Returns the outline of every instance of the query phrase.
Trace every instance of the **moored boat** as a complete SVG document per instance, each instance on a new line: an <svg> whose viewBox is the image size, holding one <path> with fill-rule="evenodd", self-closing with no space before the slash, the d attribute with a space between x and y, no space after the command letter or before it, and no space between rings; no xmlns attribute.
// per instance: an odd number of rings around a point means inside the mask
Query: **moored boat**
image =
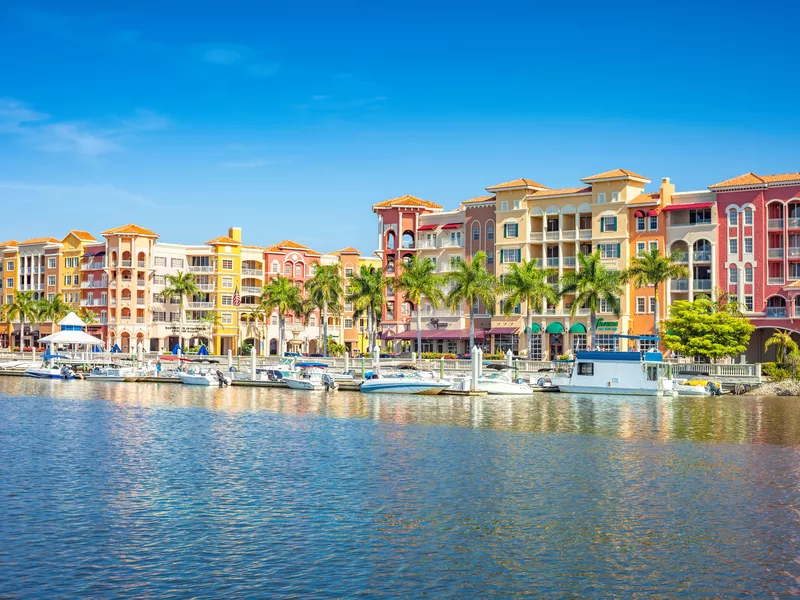
<svg viewBox="0 0 800 600"><path fill-rule="evenodd" d="M146 374L143 369L138 369L134 367L107 366L105 367L95 367L84 377L88 380L93 381L124 382L123 381L131 382L135 381Z"/></svg>
<svg viewBox="0 0 800 600"><path fill-rule="evenodd" d="M23 376L45 379L57 379L70 380L75 378L75 374L72 369L65 365L60 366L44 366L29 368L24 371Z"/></svg>
<svg viewBox="0 0 800 600"><path fill-rule="evenodd" d="M298 370L293 376L282 379L290 388L301 390L327 391L336 389L336 383L332 375L326 372L328 364L313 362L305 362L295 364Z"/></svg>
<svg viewBox="0 0 800 600"><path fill-rule="evenodd" d="M187 371L178 372L177 376L184 385L204 386L208 387L213 386L226 386L231 384L231 378L218 370L204 369L191 369Z"/></svg>
<svg viewBox="0 0 800 600"><path fill-rule="evenodd" d="M360 392L368 393L407 394L430 395L437 395L452 385L452 381L441 380L413 375L400 374L392 376L381 376L373 373L370 378L361 383Z"/></svg>

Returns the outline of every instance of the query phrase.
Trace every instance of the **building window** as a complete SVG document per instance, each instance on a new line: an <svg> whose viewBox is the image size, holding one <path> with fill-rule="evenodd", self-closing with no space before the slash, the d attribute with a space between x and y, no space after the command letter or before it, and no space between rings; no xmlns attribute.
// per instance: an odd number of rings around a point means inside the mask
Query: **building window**
<svg viewBox="0 0 800 600"><path fill-rule="evenodd" d="M344 270L345 277L347 277L349 278L353 276L354 271L353 267L346 267Z"/></svg>
<svg viewBox="0 0 800 600"><path fill-rule="evenodd" d="M614 202L619 202L619 192L612 192L611 195L611 201Z"/></svg>
<svg viewBox="0 0 800 600"><path fill-rule="evenodd" d="M278 325L278 316L276 315L272 315L271 320L271 324L274 325Z"/></svg>
<svg viewBox="0 0 800 600"><path fill-rule="evenodd" d="M56 258L48 258L48 268L51 269L55 269L56 267Z"/></svg>
<svg viewBox="0 0 800 600"><path fill-rule="evenodd" d="M605 217L601 217L600 222L600 232L617 232L617 220L616 216L607 216Z"/></svg>
<svg viewBox="0 0 800 600"><path fill-rule="evenodd" d="M166 282L165 275L154 275L154 280L153 280L155 285L165 285Z"/></svg>
<svg viewBox="0 0 800 600"><path fill-rule="evenodd" d="M738 283L738 269L735 265L731 265L729 268L729 281L731 284Z"/></svg>
<svg viewBox="0 0 800 600"><path fill-rule="evenodd" d="M164 303L165 299L163 295L164 294L157 293L153 293L152 297L152 301L155 303Z"/></svg>
<svg viewBox="0 0 800 600"><path fill-rule="evenodd" d="M616 335L612 334L597 334L595 340L596 338L596 346L602 350L609 351L619 351L619 339Z"/></svg>
<svg viewBox="0 0 800 600"><path fill-rule="evenodd" d="M494 228L492 225L488 225L486 230L487 240L494 240Z"/></svg>
<svg viewBox="0 0 800 600"><path fill-rule="evenodd" d="M711 224L711 208L706 208L704 209L693 209L689 211L689 224L692 225L707 224Z"/></svg>
<svg viewBox="0 0 800 600"><path fill-rule="evenodd" d="M513 204L513 208L516 210L521 208L521 200L514 200Z"/></svg>
<svg viewBox="0 0 800 600"><path fill-rule="evenodd" d="M73 278L73 285L79 285L79 275L74 275Z"/></svg>
<svg viewBox="0 0 800 600"><path fill-rule="evenodd" d="M226 306L232 306L233 304L233 297L230 295L222 295L221 305Z"/></svg>
<svg viewBox="0 0 800 600"><path fill-rule="evenodd" d="M572 349L574 353L587 350L587 334L578 333L574 333L572 336Z"/></svg>
<svg viewBox="0 0 800 600"><path fill-rule="evenodd" d="M658 216L650 216L649 219L649 229L652 230L657 230L658 228Z"/></svg>
<svg viewBox="0 0 800 600"><path fill-rule="evenodd" d="M745 237L744 240L744 253L747 254L752 254L753 252L753 238L751 237Z"/></svg>
<svg viewBox="0 0 800 600"><path fill-rule="evenodd" d="M223 270L232 270L233 268L233 260L231 259L223 259L222 262L222 266Z"/></svg>
<svg viewBox="0 0 800 600"><path fill-rule="evenodd" d="M493 252L489 250L486 254L487 256L487 260L486 258L487 265L493 265L494 263L494 259Z"/></svg>
<svg viewBox="0 0 800 600"><path fill-rule="evenodd" d="M352 329L353 327L353 319L351 318L345 318L344 321L344 328L347 329Z"/></svg>
<svg viewBox="0 0 800 600"><path fill-rule="evenodd" d="M14 262L12 261L8 261L6 265L6 271L14 271Z"/></svg>
<svg viewBox="0 0 800 600"><path fill-rule="evenodd" d="M649 298L650 311L649 309L650 314L654 314L656 312L655 303L656 305L656 300L654 296Z"/></svg>
<svg viewBox="0 0 800 600"><path fill-rule="evenodd" d="M48 301L52 301L55 295L55 293L48 293L47 297Z"/></svg>
<svg viewBox="0 0 800 600"><path fill-rule="evenodd" d="M177 258L172 258L170 261L170 266L173 268L182 268L184 263L183 259Z"/></svg>
<svg viewBox="0 0 800 600"><path fill-rule="evenodd" d="M658 241L656 240L654 240L649 242L649 249L650 251L657 250L658 248Z"/></svg>
<svg viewBox="0 0 800 600"><path fill-rule="evenodd" d="M644 297L637 297L637 314L644 314L646 311L646 298Z"/></svg>
<svg viewBox="0 0 800 600"><path fill-rule="evenodd" d="M11 288L13 288L14 282L13 278L7 278L6 281L6 287Z"/></svg>
<svg viewBox="0 0 800 600"><path fill-rule="evenodd" d="M594 363L588 362L579 362L577 365L577 374L581 376L593 376L594 372Z"/></svg>
<svg viewBox="0 0 800 600"><path fill-rule="evenodd" d="M284 275L287 276L291 276L292 272L292 264L290 263L285 263L284 266Z"/></svg>
<svg viewBox="0 0 800 600"><path fill-rule="evenodd" d="M71 282L71 277L70 275L66 275L64 278L64 285L66 286L70 286Z"/></svg>
<svg viewBox="0 0 800 600"><path fill-rule="evenodd" d="M479 241L480 237L480 230L477 226L473 228L473 241Z"/></svg>
<svg viewBox="0 0 800 600"><path fill-rule="evenodd" d="M152 321L155 322L163 322L165 321L166 313L163 311L153 311L152 314Z"/></svg>
<svg viewBox="0 0 800 600"><path fill-rule="evenodd" d="M745 295L744 300L745 310L751 313L754 309L754 300L752 295Z"/></svg>
<svg viewBox="0 0 800 600"><path fill-rule="evenodd" d="M645 253L646 247L646 242L637 242L637 256L643 255Z"/></svg>
<svg viewBox="0 0 800 600"><path fill-rule="evenodd" d="M501 206L500 210L503 211L507 211L508 209L508 202L506 201L501 201Z"/></svg>
<svg viewBox="0 0 800 600"><path fill-rule="evenodd" d="M603 192L597 194L597 203L602 204L606 203L606 194Z"/></svg>
<svg viewBox="0 0 800 600"><path fill-rule="evenodd" d="M736 209L734 208L730 208L728 212L728 216L729 224L730 226L734 226L738 225L738 213Z"/></svg>
<svg viewBox="0 0 800 600"><path fill-rule="evenodd" d="M227 288L229 289L233 287L233 277L229 277L225 276L227 277L222 277L222 286L223 288Z"/></svg>
<svg viewBox="0 0 800 600"><path fill-rule="evenodd" d="M605 259L609 259L620 258L620 244L598 244L597 247L601 254L601 258Z"/></svg>
<svg viewBox="0 0 800 600"><path fill-rule="evenodd" d="M48 286L51 287L55 286L56 284L56 276L51 275L49 276L48 277Z"/></svg>
<svg viewBox="0 0 800 600"><path fill-rule="evenodd" d="M165 257L158 256L154 257L154 266L159 267L166 267L167 263L166 261L166 257Z"/></svg>
<svg viewBox="0 0 800 600"><path fill-rule="evenodd" d="M169 315L169 321L172 322L179 322L180 320L180 313L178 312L170 312Z"/></svg>
<svg viewBox="0 0 800 600"><path fill-rule="evenodd" d="M749 208L747 208L744 212L744 225L752 225L753 223L753 210Z"/></svg>
<svg viewBox="0 0 800 600"><path fill-rule="evenodd" d="M521 256L521 249L501 249L500 256L500 260L501 264L510 263L519 263Z"/></svg>
<svg viewBox="0 0 800 600"><path fill-rule="evenodd" d="M232 313L223 312L222 314L221 312L221 323L225 325L229 325L233 323L233 320Z"/></svg>
<svg viewBox="0 0 800 600"><path fill-rule="evenodd" d="M278 273L279 271L279 264L277 260L273 260L271 264L271 272L274 273Z"/></svg>
<svg viewBox="0 0 800 600"><path fill-rule="evenodd" d="M6 295L6 302L7 304L11 304L13 301L13 295Z"/></svg>
<svg viewBox="0 0 800 600"><path fill-rule="evenodd" d="M745 283L753 283L753 277L754 273L753 268L752 266L746 266L745 269Z"/></svg>
<svg viewBox="0 0 800 600"><path fill-rule="evenodd" d="M644 217L636 217L636 231L645 231L646 229L646 218Z"/></svg>
<svg viewBox="0 0 800 600"><path fill-rule="evenodd" d="M504 231L504 238L518 238L518 223L508 223L503 225Z"/></svg>
<svg viewBox="0 0 800 600"><path fill-rule="evenodd" d="M732 255L738 254L738 240L736 239L730 239L729 242L729 253Z"/></svg>

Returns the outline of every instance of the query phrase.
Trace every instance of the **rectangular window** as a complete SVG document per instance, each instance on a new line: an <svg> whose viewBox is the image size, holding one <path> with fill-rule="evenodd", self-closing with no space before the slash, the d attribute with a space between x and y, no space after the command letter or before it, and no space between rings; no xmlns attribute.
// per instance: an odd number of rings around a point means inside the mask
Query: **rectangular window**
<svg viewBox="0 0 800 600"><path fill-rule="evenodd" d="M744 240L744 253L747 254L752 254L753 252L753 238L751 237L745 237Z"/></svg>
<svg viewBox="0 0 800 600"><path fill-rule="evenodd" d="M231 259L223 259L222 262L222 266L223 270L232 270L233 268L233 260Z"/></svg>
<svg viewBox="0 0 800 600"><path fill-rule="evenodd" d="M48 258L48 269L55 269L56 267L56 258Z"/></svg>
<svg viewBox="0 0 800 600"><path fill-rule="evenodd" d="M52 301L55 295L55 293L48 293L48 297L47 295L49 301Z"/></svg>
<svg viewBox="0 0 800 600"><path fill-rule="evenodd" d="M221 323L225 325L229 325L233 323L233 320L232 313L221 313Z"/></svg>
<svg viewBox="0 0 800 600"><path fill-rule="evenodd" d="M596 337L596 346L605 351L619 351L619 338L612 334L600 334L598 333Z"/></svg>
<svg viewBox="0 0 800 600"><path fill-rule="evenodd" d="M637 242L637 255L641 255L645 253L646 247L646 242Z"/></svg>
<svg viewBox="0 0 800 600"><path fill-rule="evenodd" d="M738 269L736 266L732 265L729 269L729 282L733 284L738 282Z"/></svg>
<svg viewBox="0 0 800 600"><path fill-rule="evenodd" d="M587 362L579 362L577 366L577 374L581 376L593 376L594 372L594 364Z"/></svg>
<svg viewBox="0 0 800 600"><path fill-rule="evenodd" d="M656 240L654 241L650 241L649 246L649 250L657 250L658 248L658 241Z"/></svg>
<svg viewBox="0 0 800 600"><path fill-rule="evenodd" d="M703 224L711 224L711 208L706 208L704 209L693 209L689 211L689 221L690 225Z"/></svg>
<svg viewBox="0 0 800 600"><path fill-rule="evenodd" d="M503 211L507 211L508 209L508 202L506 201L502 201L500 210Z"/></svg>
<svg viewBox="0 0 800 600"><path fill-rule="evenodd" d="M612 192L611 195L611 201L614 202L619 202L619 192Z"/></svg>
<svg viewBox="0 0 800 600"><path fill-rule="evenodd" d="M152 314L152 321L155 322L164 322L166 319L166 313L163 311L153 311Z"/></svg>
<svg viewBox="0 0 800 600"><path fill-rule="evenodd" d="M637 217L636 220L636 231L645 231L646 229L646 218L644 217Z"/></svg>
<svg viewBox="0 0 800 600"><path fill-rule="evenodd" d="M79 285L79 275L74 275L73 278L73 285Z"/></svg>
<svg viewBox="0 0 800 600"><path fill-rule="evenodd" d="M344 271L345 277L347 277L349 278L353 276L354 271L352 267L346 267Z"/></svg>
<svg viewBox="0 0 800 600"><path fill-rule="evenodd" d="M6 287L11 288L13 288L14 282L13 278L7 278L6 281Z"/></svg>
<svg viewBox="0 0 800 600"><path fill-rule="evenodd" d="M649 299L650 311L649 309L650 314L652 314L656 312L655 303L655 297L650 297Z"/></svg>
<svg viewBox="0 0 800 600"><path fill-rule="evenodd" d="M170 266L173 268L182 268L184 263L183 259L177 258L171 258L170 262Z"/></svg>
<svg viewBox="0 0 800 600"><path fill-rule="evenodd" d="M620 258L620 244L598 244L597 247L601 254L601 258L605 259L609 259Z"/></svg>
<svg viewBox="0 0 800 600"><path fill-rule="evenodd" d="M486 230L487 240L494 240L494 227L490 225L488 225Z"/></svg>
<svg viewBox="0 0 800 600"><path fill-rule="evenodd" d="M48 277L48 286L51 287L55 286L56 284L56 276L51 275L49 276Z"/></svg>
<svg viewBox="0 0 800 600"><path fill-rule="evenodd" d="M155 285L164 285L166 284L166 280L165 275L154 275L154 277L153 281Z"/></svg>
<svg viewBox="0 0 800 600"><path fill-rule="evenodd" d="M494 259L493 252L489 251L485 254L487 254L487 265L493 265L494 261Z"/></svg>
<svg viewBox="0 0 800 600"><path fill-rule="evenodd" d="M606 194L603 192L597 194L597 203L602 204L606 203Z"/></svg>
<svg viewBox="0 0 800 600"><path fill-rule="evenodd" d="M753 213L752 209L747 208L749 209L745 209L744 214L744 224L747 225L752 225L753 223Z"/></svg>
<svg viewBox="0 0 800 600"><path fill-rule="evenodd" d="M754 309L754 300L752 295L745 295L744 299L744 303L746 311L752 312Z"/></svg>
<svg viewBox="0 0 800 600"><path fill-rule="evenodd" d="M6 270L9 271L13 271L14 269L14 262L12 261L8 261L6 266Z"/></svg>
<svg viewBox="0 0 800 600"><path fill-rule="evenodd" d="M513 205L514 209L516 210L521 208L521 200L514 200Z"/></svg>
<svg viewBox="0 0 800 600"><path fill-rule="evenodd" d="M66 275L65 277L64 275L64 285L66 286L70 286L71 281L71 277L70 275Z"/></svg>
<svg viewBox="0 0 800 600"><path fill-rule="evenodd" d="M587 350L587 334L574 333L576 334L572 334L572 348L574 353Z"/></svg>
<svg viewBox="0 0 800 600"><path fill-rule="evenodd" d="M232 306L233 304L233 297L230 295L222 295L222 302L221 302L223 306Z"/></svg>
<svg viewBox="0 0 800 600"><path fill-rule="evenodd" d="M605 217L601 217L600 224L600 232L613 232L617 231L617 220L616 216L607 216Z"/></svg>
<svg viewBox="0 0 800 600"><path fill-rule="evenodd" d="M646 311L646 298L642 297L637 297L637 314L644 314Z"/></svg>
<svg viewBox="0 0 800 600"><path fill-rule="evenodd" d="M166 267L167 264L166 257L158 256L157 255L154 259L154 265L157 267Z"/></svg>
<svg viewBox="0 0 800 600"><path fill-rule="evenodd" d="M500 260L501 264L510 263L520 263L521 251L520 249L502 249L500 255Z"/></svg>
<svg viewBox="0 0 800 600"><path fill-rule="evenodd" d="M657 230L658 228L658 216L650 216L649 219L649 229L652 230Z"/></svg>
<svg viewBox="0 0 800 600"><path fill-rule="evenodd" d="M508 223L504 225L504 238L518 238L518 223Z"/></svg>
<svg viewBox="0 0 800 600"><path fill-rule="evenodd" d="M735 208L731 208L728 213L728 218L730 227L731 226L736 226L738 223L738 212Z"/></svg>
<svg viewBox="0 0 800 600"><path fill-rule="evenodd" d="M233 278L231 277L222 277L222 286L223 288L227 288L229 289L233 287Z"/></svg>
<svg viewBox="0 0 800 600"><path fill-rule="evenodd" d="M753 267L751 266L746 266L745 269L745 283L753 283L753 274L754 276Z"/></svg>
<svg viewBox="0 0 800 600"><path fill-rule="evenodd" d="M169 321L172 322L179 322L180 320L180 313L178 312L170 312L169 315Z"/></svg>
<svg viewBox="0 0 800 600"><path fill-rule="evenodd" d="M736 239L730 239L729 242L729 253L732 255L738 254L738 240Z"/></svg>
<svg viewBox="0 0 800 600"><path fill-rule="evenodd" d="M11 304L13 301L13 295L6 295L6 302L7 304Z"/></svg>
<svg viewBox="0 0 800 600"><path fill-rule="evenodd" d="M344 321L344 328L347 329L352 329L353 327L353 319L351 318L345 318Z"/></svg>

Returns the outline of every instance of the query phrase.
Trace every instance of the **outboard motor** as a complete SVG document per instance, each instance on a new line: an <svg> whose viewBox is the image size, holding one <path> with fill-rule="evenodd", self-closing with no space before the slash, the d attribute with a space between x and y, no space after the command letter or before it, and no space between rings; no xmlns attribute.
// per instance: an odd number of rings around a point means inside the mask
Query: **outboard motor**
<svg viewBox="0 0 800 600"><path fill-rule="evenodd" d="M219 370L217 370L216 373L220 388L224 387L228 385L228 382L223 373Z"/></svg>
<svg viewBox="0 0 800 600"><path fill-rule="evenodd" d="M715 382L711 381L709 381L706 386L707 390L711 393L712 396L719 396L721 395L721 391L719 387L717 386Z"/></svg>
<svg viewBox="0 0 800 600"><path fill-rule="evenodd" d="M336 385L332 375L325 373L322 378L326 393L328 391L335 390Z"/></svg>

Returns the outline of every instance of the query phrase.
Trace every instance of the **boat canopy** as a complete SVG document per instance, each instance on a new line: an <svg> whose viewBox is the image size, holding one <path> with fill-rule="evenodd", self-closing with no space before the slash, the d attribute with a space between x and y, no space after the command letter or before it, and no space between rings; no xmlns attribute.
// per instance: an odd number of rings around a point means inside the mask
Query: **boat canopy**
<svg viewBox="0 0 800 600"><path fill-rule="evenodd" d="M639 362L643 360L650 362L663 362L663 355L659 352L647 352L643 353L636 351L596 351L589 350L585 351L577 351L576 356L577 360L610 361L624 361Z"/></svg>
<svg viewBox="0 0 800 600"><path fill-rule="evenodd" d="M299 368L326 368L330 365L324 363L318 362L302 362L294 365Z"/></svg>

